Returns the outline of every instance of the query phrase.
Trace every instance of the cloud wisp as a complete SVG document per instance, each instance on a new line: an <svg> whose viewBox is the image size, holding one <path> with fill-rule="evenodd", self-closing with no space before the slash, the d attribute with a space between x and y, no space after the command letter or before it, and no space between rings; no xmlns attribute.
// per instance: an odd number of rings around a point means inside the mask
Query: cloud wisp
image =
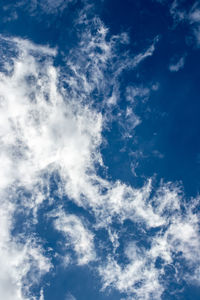
<svg viewBox="0 0 200 300"><path fill-rule="evenodd" d="M171 6L170 8L170 12L176 24L181 23L185 23L189 26L191 34L189 35L193 36L193 38L195 41L196 46L199 47L200 45L200 10L199 3L198 1L194 2L194 4L189 6L189 9L185 9L185 7L183 7L184 2L175 0L176 1L173 1Z"/></svg>
<svg viewBox="0 0 200 300"><path fill-rule="evenodd" d="M174 57L169 66L169 70L172 72L177 72L183 68L185 63L185 57L180 57L182 58L179 58L176 62Z"/></svg>

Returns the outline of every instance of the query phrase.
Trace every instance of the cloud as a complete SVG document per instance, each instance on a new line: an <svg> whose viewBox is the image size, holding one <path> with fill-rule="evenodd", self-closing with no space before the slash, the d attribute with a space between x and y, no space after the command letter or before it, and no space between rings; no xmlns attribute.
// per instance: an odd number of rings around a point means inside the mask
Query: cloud
<svg viewBox="0 0 200 300"><path fill-rule="evenodd" d="M76 298L70 293L68 293L65 299L66 300L76 300Z"/></svg>
<svg viewBox="0 0 200 300"><path fill-rule="evenodd" d="M189 9L184 8L181 1L174 0L170 8L170 12L176 24L181 23L185 23L189 26L191 33L191 34L195 39L196 46L199 47L200 45L200 12L199 3L198 1L193 4Z"/></svg>
<svg viewBox="0 0 200 300"><path fill-rule="evenodd" d="M148 57L152 56L155 50L155 45L159 40L159 36L157 36L156 38L155 36L154 42L147 50L142 53L141 53L134 57L133 61L133 65L134 67L138 65L141 62Z"/></svg>
<svg viewBox="0 0 200 300"><path fill-rule="evenodd" d="M189 29L186 36L185 35L186 43L189 45L194 45L198 47L200 46L200 12L199 1L194 2L187 6L186 1L176 0L175 0L171 3L166 2L168 1L163 1L155 0L163 5L166 5L169 10L174 22L173 29L182 24L186 25Z"/></svg>
<svg viewBox="0 0 200 300"><path fill-rule="evenodd" d="M24 241L20 241L21 237L13 237L11 233L12 225L12 221L14 217L14 212L15 206L6 199L8 201L1 201L0 212L0 223L1 227L0 244L0 262L1 266L0 285L0 294L1 298L9 300L13 299L14 294L16 300L22 300L29 299L29 288L35 284L37 284L41 276L50 271L51 263L49 259L45 256L42 247L37 239L33 237L29 236L24 237ZM27 275L29 278L28 282L26 279ZM6 196L1 194L1 196Z"/></svg>
<svg viewBox="0 0 200 300"><path fill-rule="evenodd" d="M0 182L1 194L1 207L0 205L1 223L0 250L1 262L0 293L2 298L7 299L13 299L13 294L18 299L29 299L29 289L32 285L37 284L41 276L50 270L51 266L50 259L45 255L42 244L37 236L23 232L15 236L12 233L15 228L16 215L19 211L28 211L32 206L36 207L44 196L38 188L39 179L36 174L40 168L36 160L38 145L35 149L35 158L32 151L34 147L32 143L34 134L33 126L38 130L34 106L29 93L34 89L31 85L29 78L35 80L34 73L37 74L37 64L30 52L35 56L38 52L42 56L54 55L56 51L41 47L37 47L26 40L3 38L1 35L1 45L11 52L10 61L8 58L3 61L5 70L0 76L1 98L0 108L1 122L0 138L1 142L0 150L1 162ZM31 191L35 187L35 195L24 197L22 190ZM35 98L37 93L35 87ZM42 83L40 80L40 88Z"/></svg>
<svg viewBox="0 0 200 300"><path fill-rule="evenodd" d="M40 17L44 14L53 16L54 15L62 14L64 10L68 7L69 4L74 4L78 1L76 0L56 0L58 1L50 0L45 1L43 0L32 0L27 3L27 2L23 0L19 0L16 4L7 4L3 6L3 10L6 11L7 15L4 19L4 22L8 22L17 20L18 16L19 10L23 10L27 12L28 12L31 17Z"/></svg>
<svg viewBox="0 0 200 300"><path fill-rule="evenodd" d="M174 57L173 61L170 63L169 67L169 70L172 72L177 72L183 68L185 63L185 57L183 57L179 58L176 62Z"/></svg>
<svg viewBox="0 0 200 300"><path fill-rule="evenodd" d="M188 20L190 24L193 31L193 33L196 39L197 46L200 46L200 9L199 4L197 1L193 6L191 10L189 11L188 16Z"/></svg>
<svg viewBox="0 0 200 300"><path fill-rule="evenodd" d="M43 1L45 0L40 0L38 1L34 1L32 2L37 2L37 5L39 5L44 13L49 14L55 14L61 12L68 7L68 6L71 2L73 4L77 2L77 0L56 0L58 1L51 0Z"/></svg>
<svg viewBox="0 0 200 300"><path fill-rule="evenodd" d="M128 86L126 89L126 99L132 103L134 103L137 99L141 100L139 99L143 100L143 101L148 99L150 94L150 89L146 87L134 86Z"/></svg>
<svg viewBox="0 0 200 300"><path fill-rule="evenodd" d="M187 20L187 14L185 10L181 7L181 2L177 0L174 0L171 5L170 8L170 12L176 23L177 22L184 21L186 18Z"/></svg>
<svg viewBox="0 0 200 300"><path fill-rule="evenodd" d="M191 202L185 206L186 214L182 213L179 192L175 186L162 185L151 201L154 205L156 213L165 220L163 224L154 236L149 237L143 230L143 235L147 235L146 240L149 244L148 247L140 245L137 239L130 241L124 248L124 255L128 258L128 262L119 264L113 256L108 256L107 263L103 262L99 268L99 272L102 277L103 283L103 289L113 287L126 294L131 298L138 299L161 299L167 282L165 271L167 265L173 265L176 270L177 274L182 274L185 265L189 269L189 273L185 273L184 278L189 280L194 273L194 268L198 274L198 267L200 262L197 254L200 244L200 240L198 230L198 218L192 210ZM156 265L158 259L162 259L162 263L159 268ZM181 282L179 275L173 281ZM138 229L141 226L138 222ZM184 262L184 267L180 264ZM196 203L193 203L195 208Z"/></svg>
<svg viewBox="0 0 200 300"><path fill-rule="evenodd" d="M126 267L121 267L113 258L109 258L107 266L100 267L99 271L104 281L103 289L104 288L113 286L121 292L127 294L127 299L131 298L138 299L150 299L151 296L154 299L161 299L163 288L158 279L160 273L156 269L152 267L151 262L149 262L147 258L140 256L137 252L134 245L128 246L133 248L129 250L134 251L133 257L129 256L130 262Z"/></svg>
<svg viewBox="0 0 200 300"><path fill-rule="evenodd" d="M78 265L84 265L96 259L95 249L94 248L93 235L86 227L83 223L80 218L74 215L66 214L62 210L58 211L58 210L54 213L50 215L56 218L54 222L55 229L61 232L62 232L65 237L65 243L72 247L75 252L77 257L77 261Z"/></svg>

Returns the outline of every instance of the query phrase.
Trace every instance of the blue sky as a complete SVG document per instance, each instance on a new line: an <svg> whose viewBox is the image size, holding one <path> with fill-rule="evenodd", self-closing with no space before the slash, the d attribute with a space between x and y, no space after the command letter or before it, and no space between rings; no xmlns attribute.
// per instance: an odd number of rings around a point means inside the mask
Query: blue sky
<svg viewBox="0 0 200 300"><path fill-rule="evenodd" d="M195 300L200 298L200 260L199 256L200 242L199 214L200 166L199 75L200 53L200 5L198 1L132 0L121 1L107 0L52 0L10 1L2 1L0 9L0 189L0 262L1 266L0 281L0 298L7 300L107 300Z"/></svg>

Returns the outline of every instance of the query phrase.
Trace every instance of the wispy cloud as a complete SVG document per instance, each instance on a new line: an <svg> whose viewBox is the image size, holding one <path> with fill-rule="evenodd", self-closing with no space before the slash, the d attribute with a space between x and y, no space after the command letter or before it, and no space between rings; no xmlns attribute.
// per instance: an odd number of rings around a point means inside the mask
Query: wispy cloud
<svg viewBox="0 0 200 300"><path fill-rule="evenodd" d="M183 68L185 63L185 57L181 57L181 59L180 57L177 61L176 58L173 58L169 66L169 70L172 72L177 72Z"/></svg>
<svg viewBox="0 0 200 300"><path fill-rule="evenodd" d="M155 205L156 213L165 220L163 226L149 241L149 247L137 246L138 240L134 240L125 247L124 255L128 258L129 262L125 264L120 264L111 256L108 257L107 262L102 264L99 268L99 272L102 277L104 289L111 286L128 295L137 299L160 299L165 288L165 275L165 268L168 264L174 266L178 274L182 273L180 262L184 259L186 263L187 267L190 271L184 275L189 277L194 275L195 264L199 265L199 260L196 256L200 245L200 241L198 231L198 218L187 205L186 210L187 212L185 216L181 213L180 202L180 197L176 188L168 186L161 186L156 195L151 201ZM158 269L156 266L157 259L162 259L162 262ZM180 280L179 275L173 280L179 282ZM175 255L179 254L179 260ZM144 230L142 234L146 234Z"/></svg>
<svg viewBox="0 0 200 300"><path fill-rule="evenodd" d="M65 299L66 300L76 300L76 298L70 293L68 293Z"/></svg>
<svg viewBox="0 0 200 300"><path fill-rule="evenodd" d="M39 241L33 236L25 236L13 237L11 233L13 225L14 213L16 208L14 203L10 203L8 199L4 198L4 201L1 200L0 207L0 223L1 227L0 244L0 261L1 265L0 286L0 294L3 299L11 300L15 294L15 300L22 300L29 299L29 288L35 284L38 284L41 276L50 271L52 266L50 260L46 256ZM27 275L29 276L30 280L25 283L24 280ZM9 193L10 201L13 201L11 192ZM1 197L6 197L8 195L1 193Z"/></svg>
<svg viewBox="0 0 200 300"><path fill-rule="evenodd" d="M191 31L191 36L192 34L195 39L195 42L198 48L200 45L200 12L199 3L198 1L193 4L189 9L185 9L182 5L182 2L177 0L174 0L170 8L170 12L176 23L176 24L181 23L187 23Z"/></svg>
<svg viewBox="0 0 200 300"><path fill-rule="evenodd" d="M143 101L148 99L150 94L150 89L146 87L138 86L128 86L126 89L126 99L132 103L133 103L138 99Z"/></svg>
<svg viewBox="0 0 200 300"><path fill-rule="evenodd" d="M196 39L197 45L200 46L200 9L199 2L196 2L192 8L189 12L188 15L188 19L191 25L194 35Z"/></svg>
<svg viewBox="0 0 200 300"><path fill-rule="evenodd" d="M4 18L4 22L9 22L17 20L19 16L18 17L19 10L23 10L27 12L28 12L30 17L38 17L42 14L49 15L53 16L54 15L62 14L67 7L72 4L72 5L76 3L78 1L76 0L56 0L58 1L50 0L45 1L43 0L32 0L28 2L26 1L21 0L16 3L8 4L10 3L3 5L3 10L7 12L7 17Z"/></svg>
<svg viewBox="0 0 200 300"><path fill-rule="evenodd" d="M65 237L65 241L64 242L67 250L67 246L72 247L75 252L77 257L77 261L78 265L84 265L96 259L96 255L95 252L93 239L94 237L92 233L88 230L81 219L75 215L66 214L63 210L56 210L55 212L50 215L55 218L54 225L56 230L62 232Z"/></svg>

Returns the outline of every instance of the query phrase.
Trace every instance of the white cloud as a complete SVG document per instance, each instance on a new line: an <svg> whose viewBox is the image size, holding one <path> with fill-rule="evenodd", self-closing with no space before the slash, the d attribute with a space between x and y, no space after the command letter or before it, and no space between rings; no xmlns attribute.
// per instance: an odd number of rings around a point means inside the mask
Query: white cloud
<svg viewBox="0 0 200 300"><path fill-rule="evenodd" d="M129 262L125 264L117 262L114 257L109 256L106 263L104 261L99 268L99 272L102 277L103 285L103 289L113 286L121 292L126 293L132 298L137 299L160 299L165 288L163 284L165 273L165 266L172 265L176 269L177 278L173 280L181 281L179 277L185 265L189 268L191 273L185 273L184 278L190 281L195 280L195 284L200 284L199 280L195 274L199 274L199 270L200 260L197 253L198 253L200 245L198 218L194 211L199 200L196 200L192 203L181 203L181 193L178 187L169 184L165 185L162 184L151 201L157 215L161 217L164 222L155 235L150 238L147 235L147 240L150 244L148 247L138 246L137 238L128 243L124 249L124 255L128 258ZM185 261L183 266L178 262L176 262L176 255L180 255ZM162 258L163 262L159 269L155 266L158 258ZM181 206L185 205L185 214L181 210ZM141 228L141 224L138 221L138 228ZM148 205L145 206L147 210Z"/></svg>
<svg viewBox="0 0 200 300"><path fill-rule="evenodd" d="M14 185L14 190L20 188L27 190L31 195L20 200L23 209L33 210L35 220L27 220L27 222L37 222L37 210L47 195L42 191L42 186L49 183L43 174L58 171L61 176L60 186L64 188L60 192L65 193L84 206L80 199L82 194L93 185L90 183L91 173L95 174L94 163L102 163L98 150L101 140L102 116L88 106L77 103L76 94L73 99L66 94L58 92L57 77L58 72L52 64L51 56L55 55L57 51L41 46L37 46L27 41L1 37L1 43L6 47L15 47L18 53L9 58L14 64L11 72L1 73L0 80L1 100L0 115L1 129L0 133L1 145L1 157L2 165L0 177L1 190L3 191L6 205L11 205L12 195L10 187ZM72 216L60 221L67 222L65 232L70 236L72 245L77 254L78 264L85 264L96 258L92 243L93 236L83 227L81 221L77 218ZM12 281L19 299L23 298L21 290L23 282L23 276L27 275L31 261L23 271L25 257L32 257L32 260L38 262L38 271L48 271L44 264L45 260L40 254L39 248L30 247L16 242L16 247L20 247L20 251L25 250L20 257L17 249L12 257L18 261L11 262L11 266L7 271L9 280L10 273L14 272L15 268L12 264L16 265L16 273ZM6 256L4 252L15 251L15 242L5 244L2 239L2 257ZM12 227L12 222L5 219L5 225L2 231L3 238L10 239L9 227ZM18 208L13 205L13 213ZM40 62L40 57L44 57L43 63ZM88 93L86 85L83 92ZM56 223L59 230L59 224L58 219ZM72 231L76 229L76 236ZM5 289L1 294L7 293ZM6 286L4 281L1 286ZM10 66L6 63L5 68Z"/></svg>
<svg viewBox="0 0 200 300"><path fill-rule="evenodd" d="M185 20L186 18L187 20L187 13L184 9L180 7L181 2L177 0L174 0L171 5L170 10L170 12L175 21L176 22L180 22Z"/></svg>
<svg viewBox="0 0 200 300"><path fill-rule="evenodd" d="M150 94L150 92L149 88L145 87L132 86L128 86L126 89L126 99L132 103L134 103L137 99L141 99L143 101L148 99Z"/></svg>
<svg viewBox="0 0 200 300"><path fill-rule="evenodd" d="M197 45L198 46L200 46L200 9L199 4L200 3L196 2L189 13L188 14L188 18L190 25L191 23L191 28L193 29L193 33L196 39Z"/></svg>
<svg viewBox="0 0 200 300"><path fill-rule="evenodd" d="M27 210L33 206L36 208L45 196L41 194L37 186L41 182L37 172L42 170L37 156L40 151L40 145L35 145L35 150L32 137L37 139L36 132L38 130L39 114L39 108L42 115L42 108L39 103L41 99L37 94L37 89L42 89L43 80L38 78L38 66L35 60L30 54L30 52L44 56L54 55L56 51L41 47L37 47L29 42L18 39L10 39L1 37L1 44L8 42L5 46L15 47L19 53L18 57L14 56L9 58L14 62L13 70L6 73L0 73L0 80L1 97L0 112L1 125L0 136L1 144L0 148L1 164L0 181L1 193L0 220L1 224L0 247L1 272L0 281L0 295L2 299L13 299L14 294L16 300L29 299L29 287L38 281L41 276L50 270L51 264L49 260L45 255L41 245L37 238L22 233L18 236L13 236L12 231L15 219L15 214L19 208L18 199L22 205L21 210ZM18 192L18 188L31 191L35 184L35 193L32 197L22 198ZM29 96L31 92L35 92L35 100L38 101L38 111L35 104L31 103L31 99ZM33 87L28 80L28 75L38 82L37 87ZM5 65L10 68L9 64Z"/></svg>
<svg viewBox="0 0 200 300"><path fill-rule="evenodd" d="M190 13L189 18L191 23L199 23L200 21L200 9L196 8L198 9L192 9L192 11Z"/></svg>
<svg viewBox="0 0 200 300"><path fill-rule="evenodd" d="M155 42L156 44L159 40L159 37L156 37L154 40L154 42L147 50L142 53L141 53L134 57L132 65L135 67L136 66L141 62L148 57L152 56L155 50Z"/></svg>
<svg viewBox="0 0 200 300"><path fill-rule="evenodd" d="M109 238L113 246L113 251L116 252L117 248L120 246L118 233L117 232L116 230L112 230L109 226L108 231Z"/></svg>
<svg viewBox="0 0 200 300"><path fill-rule="evenodd" d="M200 45L200 12L199 3L197 0L189 9L185 9L182 5L182 2L180 1L174 0L170 8L170 12L173 18L177 24L181 22L187 23L189 25L191 32L191 36L193 35L196 41L195 42L198 48Z"/></svg>
<svg viewBox="0 0 200 300"><path fill-rule="evenodd" d="M25 53L28 54L32 54L36 53L41 56L42 54L45 55L54 56L57 54L57 50L54 48L50 48L46 46L38 45L37 45L30 41L26 39L22 39L17 37L12 37L12 38L1 35L0 36L0 37L4 43L7 42L12 43L10 44L16 44L16 48L18 48L18 51L23 49L25 51L21 51L21 55L23 56ZM14 45L12 45L13 48ZM20 57L22 58L24 57Z"/></svg>
<svg viewBox="0 0 200 300"><path fill-rule="evenodd" d="M40 292L40 296L39 300L44 300L44 297L43 288Z"/></svg>
<svg viewBox="0 0 200 300"><path fill-rule="evenodd" d="M185 63L185 57L182 57L176 61L175 62L173 58L173 60L170 64L169 66L169 70L172 72L177 72L183 68Z"/></svg>
<svg viewBox="0 0 200 300"><path fill-rule="evenodd" d="M132 249L133 253L129 254L130 263L124 267L119 265L113 258L109 258L107 264L99 268L100 275L103 277L103 281L104 283L103 288L112 286L119 290L120 292L125 293L132 298L137 299L160 299L163 291L163 287L159 282L159 272L152 266L152 262L148 261L148 257L143 257L138 253L136 249ZM131 248L136 246L132 245Z"/></svg>
<svg viewBox="0 0 200 300"><path fill-rule="evenodd" d="M0 263L1 267L0 280L0 297L3 299L9 300L13 299L14 294L16 300L22 300L29 299L29 286L33 285L34 283L38 283L41 276L50 270L51 264L48 258L44 256L42 248L35 238L26 236L25 242L20 242L17 237L12 237L11 233L12 225L13 214L15 209L14 205L8 201L1 202L0 209L0 224L1 228L0 241ZM26 282L26 278L27 274L30 278L30 281ZM24 291L22 294L22 288Z"/></svg>
<svg viewBox="0 0 200 300"><path fill-rule="evenodd" d="M56 0L58 1L50 0L45 1L43 0L39 0L38 3L38 4L44 12L44 13L49 14L55 14L61 12L65 9L67 8L70 3L75 3L78 1L76 0ZM36 1L31 1L34 2ZM36 10L37 11L38 7Z"/></svg>
<svg viewBox="0 0 200 300"><path fill-rule="evenodd" d="M93 239L93 235L86 227L83 223L81 219L75 215L65 214L64 210L60 210L50 215L56 218L54 222L55 229L62 232L65 237L65 241L66 245L71 246L75 252L77 257L77 261L78 265L84 265L96 259L95 249L94 246Z"/></svg>
<svg viewBox="0 0 200 300"><path fill-rule="evenodd" d="M65 299L66 300L76 300L76 298L74 297L75 296L70 293L68 293Z"/></svg>
<svg viewBox="0 0 200 300"><path fill-rule="evenodd" d="M55 0L57 1L51 0L32 0L28 2L27 2L23 0L21 1L20 1L14 5L9 5L9 4L4 6L4 10L11 11L11 16L6 20L9 21L15 20L15 16L20 8L26 11L31 15L29 16L40 16L41 14L52 15L56 15L63 12L68 6L71 2L72 4L77 2L77 0Z"/></svg>

